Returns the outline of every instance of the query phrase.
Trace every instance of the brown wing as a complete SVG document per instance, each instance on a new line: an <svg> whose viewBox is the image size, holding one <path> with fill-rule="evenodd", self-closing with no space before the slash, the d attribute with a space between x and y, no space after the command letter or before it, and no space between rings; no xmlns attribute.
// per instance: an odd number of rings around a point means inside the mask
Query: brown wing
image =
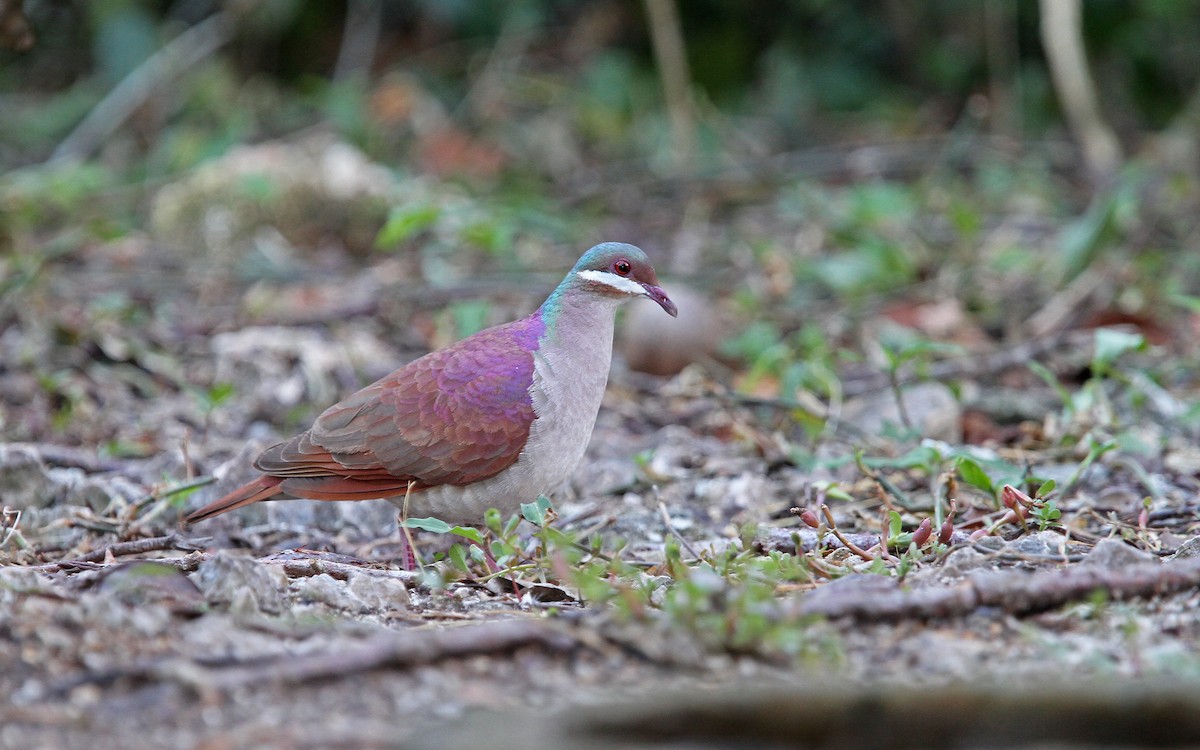
<svg viewBox="0 0 1200 750"><path fill-rule="evenodd" d="M265 451L254 464L261 472L284 479L279 489L295 496L334 500L361 499L402 494L413 481L415 489L445 484L465 484L493 476L514 463L525 445L535 415L529 391L533 376L533 353L543 326L534 316L490 329L415 361L325 410L309 431Z"/></svg>

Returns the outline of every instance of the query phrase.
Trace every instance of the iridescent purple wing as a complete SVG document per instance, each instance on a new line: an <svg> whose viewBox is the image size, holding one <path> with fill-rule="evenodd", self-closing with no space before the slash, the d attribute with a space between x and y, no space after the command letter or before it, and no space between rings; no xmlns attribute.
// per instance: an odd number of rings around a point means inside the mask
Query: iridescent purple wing
<svg viewBox="0 0 1200 750"><path fill-rule="evenodd" d="M327 409L308 432L265 451L255 466L267 474L288 478L283 490L308 497L340 499L381 495L384 489L403 492L409 481L416 481L415 489L445 484L462 485L490 477L514 464L524 447L535 415L529 391L534 374L534 351L544 327L537 315L480 332L449 347L420 358Z"/></svg>

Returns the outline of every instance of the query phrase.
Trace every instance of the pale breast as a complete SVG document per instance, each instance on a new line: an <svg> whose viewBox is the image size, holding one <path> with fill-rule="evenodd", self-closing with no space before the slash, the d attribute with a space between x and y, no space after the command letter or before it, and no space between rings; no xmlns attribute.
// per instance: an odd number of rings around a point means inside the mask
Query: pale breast
<svg viewBox="0 0 1200 750"><path fill-rule="evenodd" d="M536 416L526 446L515 464L491 478L465 486L441 486L422 491L410 499L410 517L433 515L449 522L478 523L487 508L496 507L506 514L517 512L520 504L533 501L538 495L552 492L570 477L582 458L589 442L604 393L611 363L615 303L564 311L557 322L553 337L536 353L533 381L530 391ZM393 504L402 505L402 498L391 498Z"/></svg>

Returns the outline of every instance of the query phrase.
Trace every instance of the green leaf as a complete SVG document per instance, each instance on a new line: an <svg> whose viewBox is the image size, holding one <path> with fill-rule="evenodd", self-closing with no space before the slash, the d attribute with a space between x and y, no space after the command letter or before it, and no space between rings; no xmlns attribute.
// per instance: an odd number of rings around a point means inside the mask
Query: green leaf
<svg viewBox="0 0 1200 750"><path fill-rule="evenodd" d="M469 564L466 550L462 544L453 544L449 551L449 558L453 566L465 573L469 571Z"/></svg>
<svg viewBox="0 0 1200 750"><path fill-rule="evenodd" d="M1173 304L1184 308L1195 314L1200 314L1200 296L1187 295L1181 294L1171 294L1168 300Z"/></svg>
<svg viewBox="0 0 1200 750"><path fill-rule="evenodd" d="M899 457L868 457L864 458L865 465L871 468L898 469L925 468L936 464L941 458L939 452L931 446L923 445L914 448Z"/></svg>
<svg viewBox="0 0 1200 750"><path fill-rule="evenodd" d="M482 545L484 542L481 532L477 529L472 527L455 526L449 529L449 533L457 535L468 539L478 544Z"/></svg>
<svg viewBox="0 0 1200 750"><path fill-rule="evenodd" d="M430 205L419 205L407 207L399 207L393 210L388 219L377 235L375 242L375 246L380 249L389 249L394 248L409 238L433 225L440 216L440 208Z"/></svg>
<svg viewBox="0 0 1200 750"><path fill-rule="evenodd" d="M1030 370L1039 377L1056 392L1060 399L1066 407L1070 408L1072 401L1071 393L1062 384L1056 375L1043 364L1035 360L1031 360L1027 364Z"/></svg>
<svg viewBox="0 0 1200 750"><path fill-rule="evenodd" d="M1056 481L1053 479L1048 479L1039 488L1035 494L1035 497L1040 498L1044 498L1056 488Z"/></svg>
<svg viewBox="0 0 1200 750"><path fill-rule="evenodd" d="M452 527L446 522L434 517L424 517L422 518L409 518L404 520L404 526L408 528L413 528L441 534L449 533Z"/></svg>
<svg viewBox="0 0 1200 750"><path fill-rule="evenodd" d="M889 511L889 537L894 539L898 537L902 530L902 520L900 515L897 511Z"/></svg>
<svg viewBox="0 0 1200 750"><path fill-rule="evenodd" d="M985 491L995 497L996 491L994 484L989 476L975 460L965 456L960 456L956 462L956 467L960 476L964 482Z"/></svg>
<svg viewBox="0 0 1200 750"><path fill-rule="evenodd" d="M494 508L489 508L484 514L485 527L498 534L502 531L503 519L498 509Z"/></svg>
<svg viewBox="0 0 1200 750"><path fill-rule="evenodd" d="M1146 347L1145 337L1139 333L1133 333L1111 328L1099 328L1094 331L1095 350L1093 361L1094 365L1100 365L1099 369L1110 366L1123 355L1131 351L1139 351Z"/></svg>
<svg viewBox="0 0 1200 750"><path fill-rule="evenodd" d="M522 518L537 526L544 526L546 522L546 507L536 501L531 503L522 503L520 507ZM545 496L539 496L540 501Z"/></svg>
<svg viewBox="0 0 1200 750"><path fill-rule="evenodd" d="M1098 254L1110 232L1117 202L1114 193L1110 192L1096 197L1084 215L1063 228L1059 236L1059 256L1063 269L1063 281L1070 280L1087 268Z"/></svg>

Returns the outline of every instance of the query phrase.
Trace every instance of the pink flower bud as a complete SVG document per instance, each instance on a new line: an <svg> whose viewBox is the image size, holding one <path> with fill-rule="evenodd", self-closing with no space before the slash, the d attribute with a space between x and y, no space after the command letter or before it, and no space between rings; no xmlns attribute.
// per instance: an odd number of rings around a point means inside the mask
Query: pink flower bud
<svg viewBox="0 0 1200 750"><path fill-rule="evenodd" d="M1027 494L1010 485L1003 485L1001 496L1001 501L1007 507L1015 509L1020 505L1030 506L1034 501Z"/></svg>
<svg viewBox="0 0 1200 750"><path fill-rule="evenodd" d="M916 544L918 548L923 547L928 541L932 532L932 524L931 519L925 518L920 523L917 530L913 533L911 539L912 543Z"/></svg>
<svg viewBox="0 0 1200 750"><path fill-rule="evenodd" d="M949 544L953 533L954 528L952 520L948 518L941 526L938 535L938 542L944 545Z"/></svg>
<svg viewBox="0 0 1200 750"><path fill-rule="evenodd" d="M811 509L804 509L799 515L799 516L803 523L812 528L818 528L820 524L818 517Z"/></svg>

